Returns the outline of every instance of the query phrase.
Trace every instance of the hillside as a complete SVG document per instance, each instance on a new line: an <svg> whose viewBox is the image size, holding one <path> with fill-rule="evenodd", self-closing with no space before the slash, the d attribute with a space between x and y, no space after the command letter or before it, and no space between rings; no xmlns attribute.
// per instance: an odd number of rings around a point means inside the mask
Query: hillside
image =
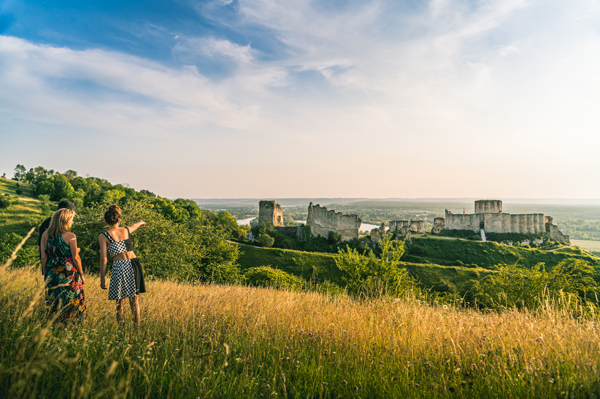
<svg viewBox="0 0 600 399"><path fill-rule="evenodd" d="M41 210L41 201L33 196L31 185L26 183L19 183L20 187L24 192L21 194L17 194L17 182L12 180L0 177L0 194L7 194L18 199L16 203L12 204L8 209L0 209L0 236L9 233L15 233L24 236L31 228L38 225L44 216Z"/></svg>

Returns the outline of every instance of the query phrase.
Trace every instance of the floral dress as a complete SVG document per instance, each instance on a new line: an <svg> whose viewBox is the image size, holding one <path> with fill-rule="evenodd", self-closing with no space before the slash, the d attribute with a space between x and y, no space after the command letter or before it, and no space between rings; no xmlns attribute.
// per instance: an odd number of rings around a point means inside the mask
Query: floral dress
<svg viewBox="0 0 600 399"><path fill-rule="evenodd" d="M59 233L56 237L48 238L45 249L48 259L46 270L47 293L46 300L53 316L59 312L56 321L65 324L85 324L87 318L84 291L82 285L81 275L74 266L70 248Z"/></svg>

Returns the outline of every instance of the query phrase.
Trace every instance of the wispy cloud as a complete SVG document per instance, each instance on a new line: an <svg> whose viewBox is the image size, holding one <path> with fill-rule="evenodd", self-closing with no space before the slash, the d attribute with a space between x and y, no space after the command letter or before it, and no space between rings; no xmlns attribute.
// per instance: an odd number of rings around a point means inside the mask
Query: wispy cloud
<svg viewBox="0 0 600 399"><path fill-rule="evenodd" d="M545 153L556 150L553 143L568 134L585 144L579 152L590 156L600 141L594 129L598 122L600 79L595 71L600 67L600 39L596 27L600 19L600 9L593 0L579 0L566 5L556 0L489 0L477 2L435 0L425 4L403 3L382 0L329 3L307 0L244 0L197 2L197 10L223 29L198 36L171 28L163 30L173 41L172 60L161 62L104 49L79 50L38 44L14 37L0 36L0 112L22 119L156 137L194 136L251 137L222 143L242 155L246 150L263 151L283 163L309 155L322 168L327 161L370 184L369 175L357 160L364 153L391 159L400 152L404 163L427 165L413 175L403 177L404 185L417 187L424 179L437 188L451 189L447 173L437 173L453 164L453 175L468 175L479 158L503 168L488 171L492 179L524 170L539 175L563 172L557 164L548 165ZM394 170L381 170L381 179L396 179ZM551 186L550 179L540 178L539 189ZM371 191L374 196L403 196L390 193ZM569 155L569 163L581 165L580 158ZM286 172L301 179L300 172L291 169ZM422 195L437 195L423 190ZM316 173L316 166L307 173Z"/></svg>

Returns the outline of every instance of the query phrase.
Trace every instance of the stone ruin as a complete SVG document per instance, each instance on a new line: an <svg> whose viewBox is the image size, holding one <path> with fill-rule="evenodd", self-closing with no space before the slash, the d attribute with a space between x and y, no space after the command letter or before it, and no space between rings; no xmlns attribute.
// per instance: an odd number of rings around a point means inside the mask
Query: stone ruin
<svg viewBox="0 0 600 399"><path fill-rule="evenodd" d="M281 206L274 201L263 200L259 202L259 212L258 221L260 225L262 223L271 224L274 226L283 226L283 214Z"/></svg>
<svg viewBox="0 0 600 399"><path fill-rule="evenodd" d="M361 219L358 215L351 214L345 215L340 212L335 212L319 205L315 205L311 202L308 207L307 226L311 227L311 231L314 236L321 236L327 238L330 232L339 233L342 241L346 241L358 238Z"/></svg>
<svg viewBox="0 0 600 399"><path fill-rule="evenodd" d="M562 233L557 226L553 224L553 218L540 213L528 214L514 214L502 213L502 201L498 200L479 200L475 202L475 214L455 214L445 209L445 218L435 218L432 233L439 234L443 229L454 230L470 230L478 234L481 230L487 233L496 233L547 234L553 241L563 241L570 244L569 236Z"/></svg>
<svg viewBox="0 0 600 399"><path fill-rule="evenodd" d="M316 205L311 202L308 207L307 226L311 228L311 233L315 236L321 236L327 238L330 232L339 233L342 241L346 241L358 238L361 221L359 216L352 214L347 215ZM283 214L281 206L274 201L259 201L259 213L258 220L259 224L264 223L273 225L281 233L294 235L301 238L305 235L305 226L283 226Z"/></svg>
<svg viewBox="0 0 600 399"><path fill-rule="evenodd" d="M410 240L411 233L425 233L425 225L423 220L400 220L396 221L389 221L389 233L395 232L406 238ZM382 223L379 228L371 229L371 238L372 242L376 244L380 242L380 237L386 232L385 223Z"/></svg>

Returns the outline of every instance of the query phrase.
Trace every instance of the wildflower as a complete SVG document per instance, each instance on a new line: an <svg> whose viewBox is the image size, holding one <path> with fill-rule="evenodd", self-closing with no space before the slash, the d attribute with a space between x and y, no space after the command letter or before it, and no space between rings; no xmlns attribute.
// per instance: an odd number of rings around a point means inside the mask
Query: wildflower
<svg viewBox="0 0 600 399"><path fill-rule="evenodd" d="M354 388L355 391L358 391L359 389L356 385Z"/></svg>
<svg viewBox="0 0 600 399"><path fill-rule="evenodd" d="M286 351L287 351L290 349L286 346L285 345L283 349Z"/></svg>
<svg viewBox="0 0 600 399"><path fill-rule="evenodd" d="M322 382L323 387L324 386L328 385L328 383L326 382Z"/></svg>
<svg viewBox="0 0 600 399"><path fill-rule="evenodd" d="M414 384L417 389L419 386L419 384Z"/></svg>
<svg viewBox="0 0 600 399"><path fill-rule="evenodd" d="M349 383L345 380L342 381L344 385L347 385Z"/></svg>

